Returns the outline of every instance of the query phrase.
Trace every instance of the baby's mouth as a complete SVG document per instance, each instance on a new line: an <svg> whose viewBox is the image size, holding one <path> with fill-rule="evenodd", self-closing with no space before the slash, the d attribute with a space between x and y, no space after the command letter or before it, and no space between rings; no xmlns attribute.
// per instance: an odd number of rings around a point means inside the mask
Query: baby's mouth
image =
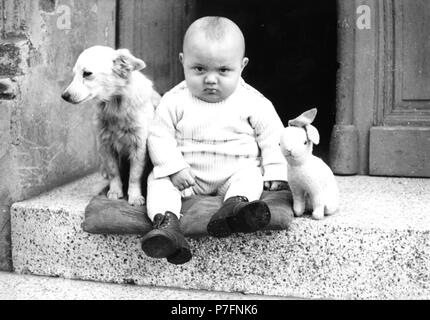
<svg viewBox="0 0 430 320"><path fill-rule="evenodd" d="M204 90L206 93L213 94L218 92L218 90L214 88L205 88Z"/></svg>

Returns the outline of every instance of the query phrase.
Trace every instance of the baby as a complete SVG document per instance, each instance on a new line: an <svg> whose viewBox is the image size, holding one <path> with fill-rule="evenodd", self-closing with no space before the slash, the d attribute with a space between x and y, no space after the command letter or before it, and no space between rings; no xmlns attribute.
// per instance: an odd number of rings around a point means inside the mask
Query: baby
<svg viewBox="0 0 430 320"><path fill-rule="evenodd" d="M184 37L183 52L179 55L184 71L185 80L165 94L158 105L154 122L148 138L148 147L154 168L148 179L147 208L149 217L153 222L153 229L142 238L142 249L149 257L164 258L175 264L183 264L191 259L190 247L180 230L181 198L192 195L222 195L224 200L223 205L213 216L207 226L207 234L217 237L224 237L237 232L249 233L264 228L270 221L270 211L266 203L259 200L264 187L269 190L278 190L287 179L286 163L279 146L279 141L283 126L271 102L241 78L241 73L249 61L245 56L245 43L243 34L237 25L229 19L221 17L203 17L191 24Z"/></svg>

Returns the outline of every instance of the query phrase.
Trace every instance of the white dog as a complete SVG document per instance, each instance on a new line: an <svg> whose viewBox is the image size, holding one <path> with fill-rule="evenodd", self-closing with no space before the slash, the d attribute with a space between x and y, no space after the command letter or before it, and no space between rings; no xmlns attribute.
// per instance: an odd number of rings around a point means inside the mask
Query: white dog
<svg viewBox="0 0 430 320"><path fill-rule="evenodd" d="M128 202L132 205L139 206L145 203L141 188L141 179L147 160L146 142L150 123L154 117L155 109L161 96L153 89L153 83L139 71L145 67L145 62L135 57L126 49L115 50L109 47L101 46L94 46L83 51L78 58L73 69L74 79L62 95L63 100L76 104L93 99L99 101L96 115L98 132L98 146L102 164L102 169L109 179L109 190L107 194L109 199L123 198L123 186L120 175L119 158L125 156L130 159L130 168L128 186Z"/></svg>

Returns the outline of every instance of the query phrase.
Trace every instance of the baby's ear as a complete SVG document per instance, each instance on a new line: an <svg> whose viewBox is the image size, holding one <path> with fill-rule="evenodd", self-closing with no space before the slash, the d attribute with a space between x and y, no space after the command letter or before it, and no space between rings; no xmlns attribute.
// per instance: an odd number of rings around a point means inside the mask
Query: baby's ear
<svg viewBox="0 0 430 320"><path fill-rule="evenodd" d="M304 127L304 128L307 134L308 139L316 145L318 145L320 140L319 132L318 131L315 127L310 124L309 124Z"/></svg>
<svg viewBox="0 0 430 320"><path fill-rule="evenodd" d="M249 61L249 58L245 57L244 57L242 61L242 70L246 67Z"/></svg>
<svg viewBox="0 0 430 320"><path fill-rule="evenodd" d="M114 72L118 74L118 75L122 77L126 77L131 71L140 70L146 67L146 65L144 61L133 56L128 49L120 49L116 50L116 56L113 61L114 63Z"/></svg>

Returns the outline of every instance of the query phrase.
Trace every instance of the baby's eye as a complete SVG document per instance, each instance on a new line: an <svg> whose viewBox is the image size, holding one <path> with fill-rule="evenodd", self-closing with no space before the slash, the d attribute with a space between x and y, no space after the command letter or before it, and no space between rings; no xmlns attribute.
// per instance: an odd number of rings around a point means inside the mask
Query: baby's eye
<svg viewBox="0 0 430 320"><path fill-rule="evenodd" d="M227 68L222 68L218 70L221 72L219 73L226 73L231 70Z"/></svg>
<svg viewBox="0 0 430 320"><path fill-rule="evenodd" d="M90 77L92 74L92 72L88 71L83 71L83 77L86 78Z"/></svg>
<svg viewBox="0 0 430 320"><path fill-rule="evenodd" d="M204 68L202 67L196 66L198 67L194 67L193 69L198 72L200 73L204 71Z"/></svg>

